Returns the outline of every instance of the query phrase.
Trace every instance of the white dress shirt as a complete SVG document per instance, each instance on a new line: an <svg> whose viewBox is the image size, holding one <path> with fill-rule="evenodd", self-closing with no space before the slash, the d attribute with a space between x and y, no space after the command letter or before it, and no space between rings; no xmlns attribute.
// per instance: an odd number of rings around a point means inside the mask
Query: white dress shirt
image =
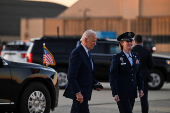
<svg viewBox="0 0 170 113"><path fill-rule="evenodd" d="M81 44L85 50L89 58L88 50L89 51L82 43ZM93 60L92 62L92 70L93 68Z"/></svg>

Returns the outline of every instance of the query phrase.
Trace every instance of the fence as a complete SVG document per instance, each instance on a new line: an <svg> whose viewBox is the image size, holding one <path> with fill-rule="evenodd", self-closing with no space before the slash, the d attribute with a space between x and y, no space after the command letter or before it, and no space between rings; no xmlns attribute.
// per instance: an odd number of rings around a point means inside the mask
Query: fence
<svg viewBox="0 0 170 113"><path fill-rule="evenodd" d="M56 36L58 35L57 31L57 27L59 27L59 36L81 36L85 30L89 29L93 29L95 31L116 31L118 36L124 32L131 31L135 33L135 34L139 34L148 38L148 37L153 39L155 43L163 44L166 43L170 43L170 17L155 17L153 18L139 18L127 20L120 18L100 18L70 19L58 19L54 18L38 19L22 19L21 22L21 38L22 40L36 37L49 36ZM36 34L35 36L33 35Z"/></svg>
<svg viewBox="0 0 170 113"><path fill-rule="evenodd" d="M45 19L44 29L44 35L51 36L57 35L57 27L61 28L60 29L59 34L61 36L77 36L82 35L83 32L88 29L92 29L95 31L116 31L117 33L117 35L119 35L124 32L131 31L135 33L135 34L139 34L144 36L153 38L153 40L157 43L166 43L170 42L170 17L164 17L160 18L139 18L130 20L126 20L119 18L115 19L117 18L108 19L110 18L104 19L99 19L101 18L95 19L65 19L61 20L57 19Z"/></svg>
<svg viewBox="0 0 170 113"><path fill-rule="evenodd" d="M44 35L48 36L52 36L57 35L57 27L59 27L59 32L60 36L77 36L82 35L83 32L88 29L93 29L95 31L115 31L119 34L120 34L127 31L127 20L117 19L65 19L61 20L55 19L46 19L44 20L45 26Z"/></svg>

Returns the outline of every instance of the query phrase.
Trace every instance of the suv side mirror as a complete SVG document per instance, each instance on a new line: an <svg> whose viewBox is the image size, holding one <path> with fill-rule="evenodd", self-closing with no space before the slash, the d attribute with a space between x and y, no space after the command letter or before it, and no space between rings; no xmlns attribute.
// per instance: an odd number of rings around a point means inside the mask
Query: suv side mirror
<svg viewBox="0 0 170 113"><path fill-rule="evenodd" d="M0 57L0 68L4 67L3 66L3 61Z"/></svg>

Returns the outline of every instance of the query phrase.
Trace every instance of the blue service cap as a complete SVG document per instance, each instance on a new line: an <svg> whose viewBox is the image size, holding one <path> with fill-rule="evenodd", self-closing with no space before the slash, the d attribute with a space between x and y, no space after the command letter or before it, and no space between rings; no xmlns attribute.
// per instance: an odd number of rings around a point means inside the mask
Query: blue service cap
<svg viewBox="0 0 170 113"><path fill-rule="evenodd" d="M121 40L126 41L133 41L133 37L136 35L132 32L126 32L122 34L116 39L119 41L123 41Z"/></svg>

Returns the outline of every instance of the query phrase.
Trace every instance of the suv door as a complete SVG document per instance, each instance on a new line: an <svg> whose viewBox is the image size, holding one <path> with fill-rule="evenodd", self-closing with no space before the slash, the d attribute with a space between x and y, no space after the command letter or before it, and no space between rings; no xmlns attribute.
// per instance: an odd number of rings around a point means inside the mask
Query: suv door
<svg viewBox="0 0 170 113"><path fill-rule="evenodd" d="M95 78L99 81L107 81L109 80L110 66L112 58L113 55L118 53L120 52L118 44L116 43L111 42L107 41L98 41L96 45L92 51L91 49L91 53L95 64Z"/></svg>
<svg viewBox="0 0 170 113"><path fill-rule="evenodd" d="M7 63L2 59L3 65L3 67L0 67L0 108L1 110L5 110L8 109L8 111L11 103L11 99L10 101L11 97L10 98L11 94L11 75L10 70ZM1 60L1 56L0 58Z"/></svg>

